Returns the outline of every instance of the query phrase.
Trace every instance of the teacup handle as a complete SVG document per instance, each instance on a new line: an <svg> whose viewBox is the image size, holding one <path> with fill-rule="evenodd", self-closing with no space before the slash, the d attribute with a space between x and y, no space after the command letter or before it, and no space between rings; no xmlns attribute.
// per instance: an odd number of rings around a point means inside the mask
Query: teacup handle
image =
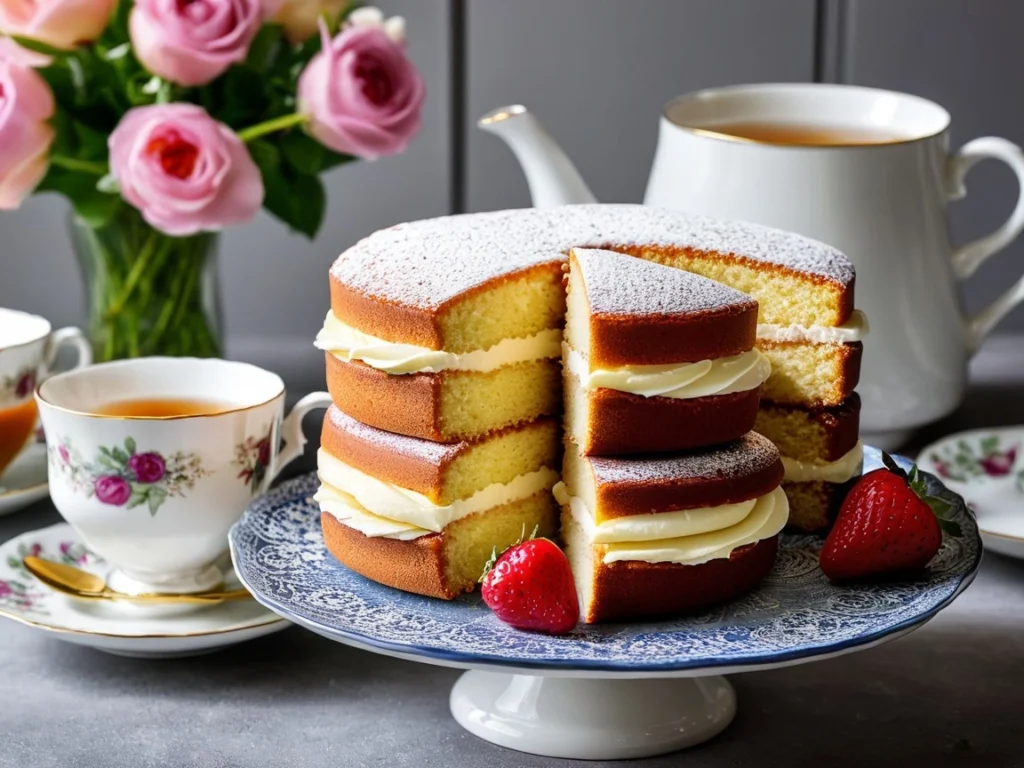
<svg viewBox="0 0 1024 768"><path fill-rule="evenodd" d="M81 330L75 327L64 327L52 333L46 355L45 363L46 369L44 376L50 375L60 349L67 345L75 348L77 352L77 359L75 363L69 370L81 368L91 365L93 360L93 354L91 345Z"/></svg>
<svg viewBox="0 0 1024 768"><path fill-rule="evenodd" d="M314 392L305 396L298 401L282 422L281 435L284 442L284 446L278 455L277 464L271 476L276 477L284 467L303 454L304 448L307 442L303 429L303 420L308 413L314 410L328 408L332 403L330 395L326 392Z"/></svg>
<svg viewBox="0 0 1024 768"><path fill-rule="evenodd" d="M983 159L998 159L1006 163L1017 176L1020 190L1016 206L1007 221L995 231L958 247L953 254L954 273L961 281L972 275L983 262L1015 240L1024 228L1024 151L1011 141L996 137L983 137L968 142L949 158L948 180L951 199L958 199L966 194L963 182L970 169ZM1024 275L1013 286L968 321L969 343L972 352L976 351L984 339L1005 315L1024 299Z"/></svg>

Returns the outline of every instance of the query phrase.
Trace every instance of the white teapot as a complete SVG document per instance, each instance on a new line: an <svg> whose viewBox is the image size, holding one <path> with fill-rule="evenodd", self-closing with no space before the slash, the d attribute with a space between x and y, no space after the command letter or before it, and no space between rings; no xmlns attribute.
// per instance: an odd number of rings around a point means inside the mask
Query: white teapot
<svg viewBox="0 0 1024 768"><path fill-rule="evenodd" d="M957 248L950 244L946 207L949 201L964 195L962 183L967 171L982 158L1000 158L1012 168L1024 189L1024 152L1008 140L990 137L977 139L949 153L949 113L937 104L915 96L861 87L819 84L763 84L702 91L670 101L661 115L658 144L644 202L650 205L725 218L742 219L794 231L834 245L848 255L857 267L857 306L867 314L873 332L866 343L859 392L863 400L862 431L867 441L884 448L896 448L918 427L947 415L961 402L967 384L967 362L1000 319L1024 298L1024 277L975 317L964 317L957 283L972 274L984 260L1010 243L1024 227L1024 199L1020 198L1008 221L993 233ZM570 160L530 112L518 105L497 109L480 119L478 126L503 138L520 160L536 207L596 201ZM739 138L714 128L751 123L787 124L888 135L881 143L782 144Z"/></svg>

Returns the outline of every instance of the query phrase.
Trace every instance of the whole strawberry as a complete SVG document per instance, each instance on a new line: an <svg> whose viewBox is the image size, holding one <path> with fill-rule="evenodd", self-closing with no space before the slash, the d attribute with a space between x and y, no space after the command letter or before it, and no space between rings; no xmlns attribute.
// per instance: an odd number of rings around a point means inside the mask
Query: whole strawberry
<svg viewBox="0 0 1024 768"><path fill-rule="evenodd" d="M914 466L908 476L887 454L882 453L885 468L874 471L861 478L849 492L820 553L819 564L826 576L835 581L848 581L886 573L911 571L925 567L941 546L943 529L955 537L961 533L959 527L947 518L949 503L927 495L923 479Z"/></svg>
<svg viewBox="0 0 1024 768"><path fill-rule="evenodd" d="M549 539L532 538L513 546L497 557L483 575L481 593L484 601L502 621L520 629L556 634L570 632L579 621L579 602L569 562L563 551Z"/></svg>

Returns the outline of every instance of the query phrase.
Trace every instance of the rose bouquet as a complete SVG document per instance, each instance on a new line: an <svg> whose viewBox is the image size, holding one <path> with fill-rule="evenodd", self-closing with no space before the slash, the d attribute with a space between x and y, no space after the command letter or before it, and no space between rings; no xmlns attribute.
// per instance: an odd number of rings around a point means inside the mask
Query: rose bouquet
<svg viewBox="0 0 1024 768"><path fill-rule="evenodd" d="M403 19L386 19L376 8L353 8L331 0L0 0L0 171L0 208L14 209L32 192L59 192L68 198L73 208L72 233L89 289L90 331L98 360L153 354L213 356L219 354L219 328L214 275L217 231L250 220L261 206L296 231L313 238L326 208L322 172L358 158L370 159L402 152L419 129L424 87L420 75L406 56Z"/></svg>

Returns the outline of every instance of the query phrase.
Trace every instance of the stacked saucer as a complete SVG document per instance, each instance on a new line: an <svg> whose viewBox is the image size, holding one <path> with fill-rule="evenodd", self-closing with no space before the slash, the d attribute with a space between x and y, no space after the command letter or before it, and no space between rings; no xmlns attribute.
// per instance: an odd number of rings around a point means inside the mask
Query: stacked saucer
<svg viewBox="0 0 1024 768"><path fill-rule="evenodd" d="M112 567L87 548L71 526L62 523L20 535L0 545L0 615L64 641L119 655L146 658L167 658L202 654L285 629L290 623L252 600L226 601L209 606L168 608L144 606L118 601L79 600L65 595L43 584L27 572L22 561L27 555L73 566L106 579ZM233 570L227 566L225 590L241 587Z"/></svg>

